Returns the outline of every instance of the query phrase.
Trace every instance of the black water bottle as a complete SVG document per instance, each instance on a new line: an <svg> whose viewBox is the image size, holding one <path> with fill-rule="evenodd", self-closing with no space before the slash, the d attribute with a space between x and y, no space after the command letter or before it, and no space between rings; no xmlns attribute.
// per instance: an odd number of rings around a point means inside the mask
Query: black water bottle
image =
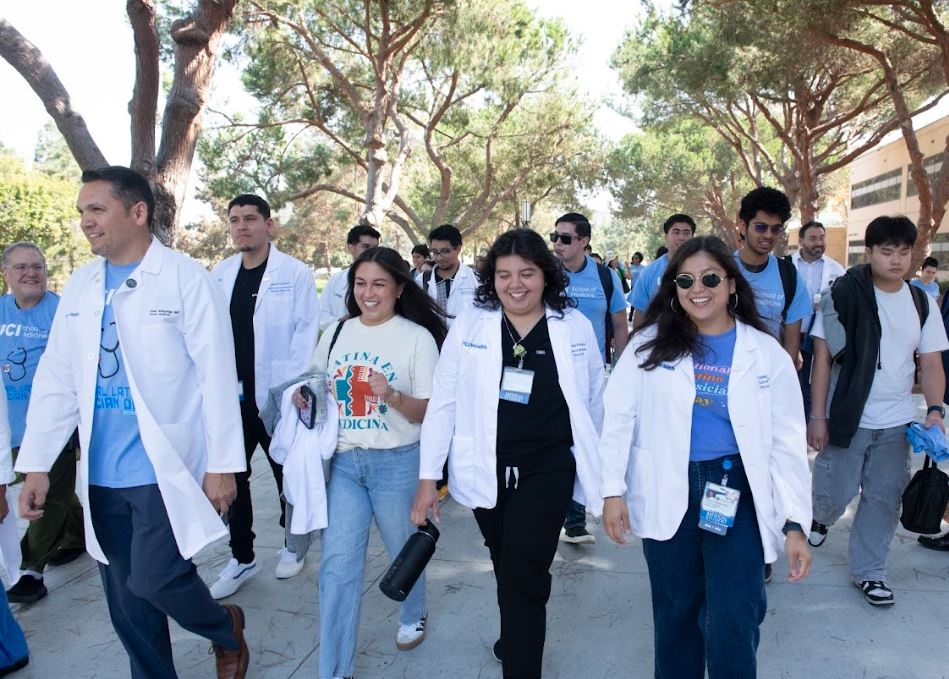
<svg viewBox="0 0 949 679"><path fill-rule="evenodd" d="M404 601L422 573L435 551L436 544L439 537L439 531L431 521L427 519L425 525L421 526L407 541L384 575L379 585L382 592L390 598L396 601Z"/></svg>

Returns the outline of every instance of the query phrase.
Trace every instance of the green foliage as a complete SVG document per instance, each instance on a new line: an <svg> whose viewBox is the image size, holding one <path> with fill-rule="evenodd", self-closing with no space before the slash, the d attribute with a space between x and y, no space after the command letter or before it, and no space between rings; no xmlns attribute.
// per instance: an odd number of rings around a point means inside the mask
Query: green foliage
<svg viewBox="0 0 949 679"><path fill-rule="evenodd" d="M51 287L60 287L76 267L91 257L78 228L75 207L77 187L75 182L33 171L27 170L21 161L13 155L0 154L0 213L5 216L0 223L0 244L4 245L17 241L34 241L44 250L48 264Z"/></svg>

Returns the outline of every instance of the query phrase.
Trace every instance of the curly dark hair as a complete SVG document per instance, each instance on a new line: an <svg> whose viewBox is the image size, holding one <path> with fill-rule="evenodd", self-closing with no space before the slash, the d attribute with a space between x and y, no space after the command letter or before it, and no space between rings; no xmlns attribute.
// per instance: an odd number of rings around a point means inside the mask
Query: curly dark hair
<svg viewBox="0 0 949 679"><path fill-rule="evenodd" d="M538 266L542 271L544 278L544 287L541 299L545 305L561 313L567 306L576 306L575 302L567 296L566 290L569 281L560 262L550 250L542 237L532 230L520 228L507 231L497 238L485 257L482 265L477 273L480 283L475 296L475 305L496 310L501 304L495 288L496 261L501 256L516 255Z"/></svg>
<svg viewBox="0 0 949 679"><path fill-rule="evenodd" d="M656 336L636 349L636 354L645 353L646 357L640 367L649 371L664 362L671 362L692 354L701 354L705 349L696 326L680 306L674 311L673 300L677 299L675 278L684 260L700 252L706 253L725 271L727 278L734 281L737 300L734 305L729 304L728 310L732 317L765 333L769 332L760 317L756 307L753 289L742 274L731 252L720 238L713 236L701 236L692 238L680 246L669 262L661 278L659 289L647 308L641 326L637 328L636 333L650 326L656 325Z"/></svg>
<svg viewBox="0 0 949 679"><path fill-rule="evenodd" d="M411 278L408 266L396 250L386 247L377 247L364 251L347 271L347 284L346 305L349 316L354 318L362 314L352 294L357 270L363 263L372 262L384 269L394 280L396 284L403 286L402 292L395 302L395 313L427 329L432 335L440 350L447 335L444 310Z"/></svg>

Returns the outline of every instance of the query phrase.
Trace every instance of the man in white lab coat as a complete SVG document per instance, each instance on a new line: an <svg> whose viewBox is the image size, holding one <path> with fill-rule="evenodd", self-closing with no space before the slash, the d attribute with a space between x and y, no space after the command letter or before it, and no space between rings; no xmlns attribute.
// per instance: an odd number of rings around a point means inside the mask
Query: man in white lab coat
<svg viewBox="0 0 949 679"><path fill-rule="evenodd" d="M314 278L310 270L302 261L280 252L270 240L275 228L268 202L257 195L243 194L232 199L227 210L230 235L239 252L218 264L211 275L222 287L229 305L237 374L241 392L240 402L247 470L236 474L237 496L229 512L231 558L211 588L211 593L217 600L232 595L260 569L254 554L253 511L250 489L251 459L258 445L262 448L274 475L281 504L280 525L285 526L282 465L274 461L269 452L271 439L258 415L266 403L269 390L306 371L315 348L319 329L319 311ZM304 565L305 549L297 550L290 541L281 551L275 574L280 580L299 574Z"/></svg>
<svg viewBox="0 0 949 679"><path fill-rule="evenodd" d="M33 384L25 432L15 469L27 475L18 500L20 515L29 520L40 518L49 487L48 471L78 424L81 450L77 491L84 508L86 549L98 562L113 625L130 658L131 677L175 676L167 618L172 617L181 627L212 640L218 677L245 677L249 653L243 636L244 614L238 606L217 604L190 559L204 546L228 534L218 515L227 511L236 494L234 473L244 470L233 345L223 293L200 264L163 246L150 232L155 198L143 176L125 167L109 167L84 172L77 202L81 228L98 259L76 271L66 285Z"/></svg>
<svg viewBox="0 0 949 679"><path fill-rule="evenodd" d="M348 274L349 266L331 276L323 290L320 296L320 316L319 320L320 330L324 332L333 322L345 320L348 316L346 305L346 297L348 293ZM347 235L347 248L354 262L364 251L378 246L381 235L375 228L365 224L360 224L351 228Z"/></svg>

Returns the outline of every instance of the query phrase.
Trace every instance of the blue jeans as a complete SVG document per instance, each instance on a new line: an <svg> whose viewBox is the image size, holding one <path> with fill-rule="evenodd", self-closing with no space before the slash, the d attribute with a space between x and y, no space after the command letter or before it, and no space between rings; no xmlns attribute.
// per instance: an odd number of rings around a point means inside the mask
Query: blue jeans
<svg viewBox="0 0 949 679"><path fill-rule="evenodd" d="M23 632L10 610L6 594L2 586L0 586L0 671L11 666L27 657L28 653L27 643Z"/></svg>
<svg viewBox="0 0 949 679"><path fill-rule="evenodd" d="M404 447L385 450L375 449L355 449L334 455L330 480L327 487L328 525L323 531L319 586L320 641L319 676L324 679L354 675L354 664L370 527L374 517L390 560L397 556L406 541L417 529L410 521L411 508L418 483L419 463L418 442ZM406 625L413 624L426 615L425 579L424 572L400 608L399 622Z"/></svg>
<svg viewBox="0 0 949 679"><path fill-rule="evenodd" d="M753 679L756 675L756 653L760 637L759 627L766 613L766 597L763 578L763 550L751 492L739 456L733 455L727 486L741 490L735 522L724 537L698 528L700 504L706 482L720 483L723 475L722 460L689 463L689 498L688 509L675 535L667 541L644 539L643 546L650 577L655 635L655 678L660 679L704 679L707 664L709 679Z"/></svg>

